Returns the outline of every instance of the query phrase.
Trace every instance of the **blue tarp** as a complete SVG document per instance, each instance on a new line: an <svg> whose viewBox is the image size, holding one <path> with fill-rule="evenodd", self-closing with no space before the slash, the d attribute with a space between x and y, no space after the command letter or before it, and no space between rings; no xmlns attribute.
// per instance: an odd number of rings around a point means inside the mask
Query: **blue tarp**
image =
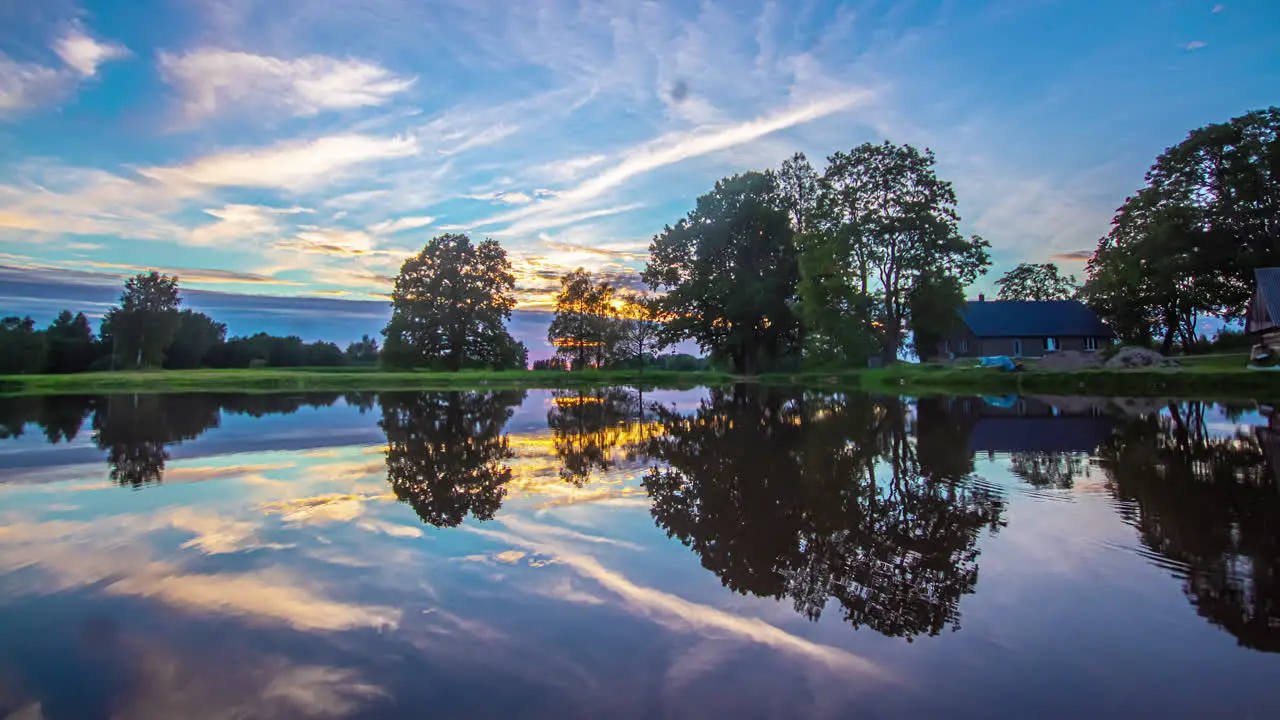
<svg viewBox="0 0 1280 720"><path fill-rule="evenodd" d="M1016 369L1014 362L1007 356L988 356L979 358L979 367L998 367L1008 371L1012 371Z"/></svg>

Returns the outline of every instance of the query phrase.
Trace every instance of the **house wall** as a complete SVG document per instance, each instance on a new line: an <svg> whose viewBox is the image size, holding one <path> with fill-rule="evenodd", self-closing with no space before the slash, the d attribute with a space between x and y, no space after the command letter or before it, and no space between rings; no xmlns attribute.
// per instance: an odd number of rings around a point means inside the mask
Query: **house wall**
<svg viewBox="0 0 1280 720"><path fill-rule="evenodd" d="M1015 340L1022 340L1022 357L1042 357L1045 353L1046 337L1029 337L1015 338L1009 337L989 338L977 338L970 332L956 334L949 338L951 353L956 357L970 357L1003 355L1013 357L1018 356L1015 352ZM1085 336L1057 336L1058 350L1085 352ZM1096 346L1099 350L1111 341L1107 337L1095 337ZM939 348L938 357L947 357L945 344ZM967 352L960 351L962 340L967 342Z"/></svg>

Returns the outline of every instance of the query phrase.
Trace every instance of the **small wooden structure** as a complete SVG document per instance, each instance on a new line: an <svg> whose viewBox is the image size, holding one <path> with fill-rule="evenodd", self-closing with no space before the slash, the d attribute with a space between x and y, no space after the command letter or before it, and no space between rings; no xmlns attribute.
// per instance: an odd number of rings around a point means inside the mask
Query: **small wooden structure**
<svg viewBox="0 0 1280 720"><path fill-rule="evenodd" d="M1255 290L1248 307L1246 331L1256 337L1255 357L1261 349L1275 357L1280 351L1280 267L1255 268Z"/></svg>

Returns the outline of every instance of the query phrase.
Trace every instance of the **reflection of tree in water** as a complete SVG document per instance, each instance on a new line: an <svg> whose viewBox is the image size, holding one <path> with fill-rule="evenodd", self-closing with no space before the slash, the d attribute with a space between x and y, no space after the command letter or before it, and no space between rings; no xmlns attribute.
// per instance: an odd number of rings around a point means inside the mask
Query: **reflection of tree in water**
<svg viewBox="0 0 1280 720"><path fill-rule="evenodd" d="M504 461L513 456L503 427L524 399L523 391L489 392L388 393L380 395L382 418L380 425L387 436L388 447L386 461L389 481L398 499L411 505L425 523L440 527L457 527L469 514L480 520L491 519L502 503L512 473Z"/></svg>
<svg viewBox="0 0 1280 720"><path fill-rule="evenodd" d="M88 414L93 410L94 398L87 396L49 396L45 397L13 397L0 400L0 439L14 438L22 436L26 423L36 423L51 445L64 441L69 442L76 438Z"/></svg>
<svg viewBox="0 0 1280 720"><path fill-rule="evenodd" d="M1088 455L1083 453L1042 452L1028 451L1011 453L1009 469L1011 473L1025 482L1037 488L1062 489L1069 489L1073 487L1075 477L1088 476Z"/></svg>
<svg viewBox="0 0 1280 720"><path fill-rule="evenodd" d="M555 451L560 461L560 477L579 486L588 481L592 472L609 470L615 463L614 450L622 449L629 459L633 459L652 428L645 421L643 410L643 394L623 386L585 390L556 390L552 392L553 404L547 415L547 423L552 431Z"/></svg>
<svg viewBox="0 0 1280 720"><path fill-rule="evenodd" d="M831 597L841 603L847 621L891 636L912 637L958 626L960 596L974 591L977 579L977 540L984 527L994 531L1002 524L1003 503L994 494L954 480L953 471L972 466L964 445L930 447L926 463L908 433L908 409L900 400L811 396L742 385L732 391L713 390L692 417L657 409L667 434L651 442L650 454L668 465L653 469L645 479L657 523L701 555L702 563L734 591L792 600L799 611L816 620Z"/></svg>
<svg viewBox="0 0 1280 720"><path fill-rule="evenodd" d="M219 406L215 397L197 394L183 395L133 394L106 396L94 413L92 423L95 445L107 452L111 479L118 484L137 487L161 481L169 454L166 445L196 438L208 429L217 426L220 419Z"/></svg>
<svg viewBox="0 0 1280 720"><path fill-rule="evenodd" d="M20 435L26 422L38 424L49 443L70 442L76 438L86 419L90 417L94 445L107 452L110 478L120 484L135 487L161 482L169 454L167 446L195 438L219 424L221 413L246 414L255 417L296 412L302 407L332 405L339 396L335 394L312 394L120 394L104 396L59 396L0 399L0 439Z"/></svg>
<svg viewBox="0 0 1280 720"><path fill-rule="evenodd" d="M1187 567L1182 587L1199 614L1233 634L1243 646L1280 653L1280 502L1280 489L1268 458L1270 429L1239 430L1233 435L1216 437L1209 432L1205 417L1208 405L1194 403L1168 405L1166 413L1136 419L1120 429L1098 451L1099 463L1118 499L1132 503L1121 510L1125 520L1136 527L1143 543L1156 552Z"/></svg>

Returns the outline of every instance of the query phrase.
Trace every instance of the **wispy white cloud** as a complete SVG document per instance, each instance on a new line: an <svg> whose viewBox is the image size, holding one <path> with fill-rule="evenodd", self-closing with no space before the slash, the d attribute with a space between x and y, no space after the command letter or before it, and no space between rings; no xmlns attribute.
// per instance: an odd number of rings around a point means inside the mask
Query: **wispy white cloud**
<svg viewBox="0 0 1280 720"><path fill-rule="evenodd" d="M1206 47L1207 43L1206 42L1197 40L1186 43L1183 47L1186 50L1194 50Z"/></svg>
<svg viewBox="0 0 1280 720"><path fill-rule="evenodd" d="M91 37L80 26L72 26L64 35L55 41L53 48L62 61L82 76L89 77L96 75L99 66L108 61L128 57L131 53L127 48L119 44L108 42L101 42Z"/></svg>
<svg viewBox="0 0 1280 720"><path fill-rule="evenodd" d="M549 215L578 207L624 184L633 178L679 162L749 143L776 132L846 110L868 97L867 91L850 91L779 112L726 126L702 128L693 131L669 134L624 152L613 166L560 193L555 197L519 210L489 218L475 224L482 226L512 222L535 215ZM541 229L549 226L530 223L521 230Z"/></svg>
<svg viewBox="0 0 1280 720"><path fill-rule="evenodd" d="M197 245L217 245L231 241L247 239L278 233L280 229L279 217L314 212L309 209L300 207L278 208L254 205L230 204L217 209L205 209L205 213L217 219L216 222L202 225L192 230L189 238L191 243Z"/></svg>
<svg viewBox="0 0 1280 720"><path fill-rule="evenodd" d="M410 137L377 137L361 135L331 135L308 141L290 141L263 148L248 150L234 150L203 157L184 165L140 168L139 173L158 182L177 185L220 186L298 190L310 189L334 180L343 172L356 165L384 160L408 157L418 152L418 142Z"/></svg>
<svg viewBox="0 0 1280 720"><path fill-rule="evenodd" d="M407 216L401 218L385 220L369 226L368 231L376 235L392 234L406 230L422 228L431 225L436 218L429 216Z"/></svg>
<svg viewBox="0 0 1280 720"><path fill-rule="evenodd" d="M203 48L180 55L161 53L159 61L162 77L179 91L185 116L191 120L209 117L234 109L270 109L296 116L311 116L323 111L382 105L414 86L415 78L398 76L380 65L360 60L311 55L291 60L213 48Z"/></svg>
<svg viewBox="0 0 1280 720"><path fill-rule="evenodd" d="M1217 4L1213 6L1211 13L1216 14L1222 12L1226 9L1226 6L1222 4Z"/></svg>
<svg viewBox="0 0 1280 720"><path fill-rule="evenodd" d="M67 86L67 79L65 75L54 69L37 64L16 62L0 51L0 116L10 115L23 110L53 101L63 93Z"/></svg>

